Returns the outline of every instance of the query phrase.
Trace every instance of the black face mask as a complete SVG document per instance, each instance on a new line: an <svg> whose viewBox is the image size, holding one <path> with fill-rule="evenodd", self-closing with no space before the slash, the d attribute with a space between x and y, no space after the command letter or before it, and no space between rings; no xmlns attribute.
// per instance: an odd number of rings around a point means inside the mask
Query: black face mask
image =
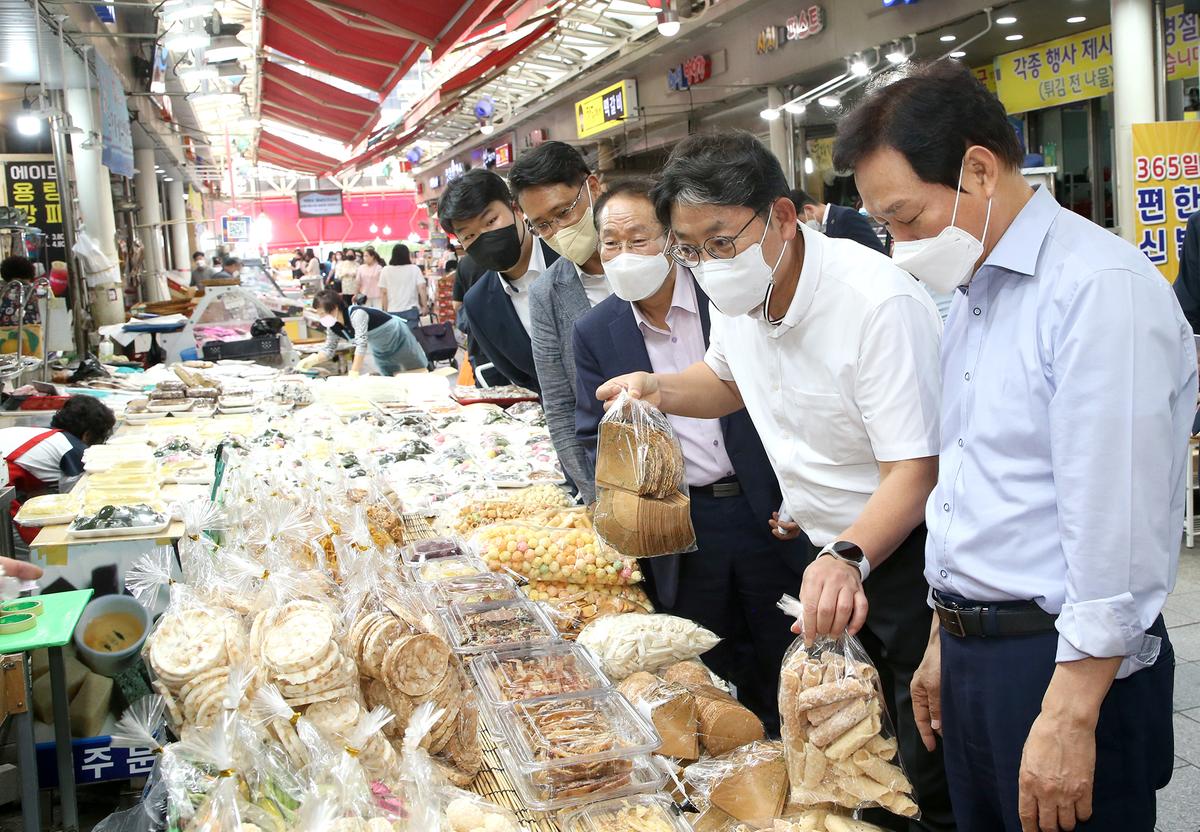
<svg viewBox="0 0 1200 832"><path fill-rule="evenodd" d="M518 231L518 223L514 214L514 224L480 234L468 247L468 251L474 260L486 269L504 272L514 267L521 258L523 241Z"/></svg>

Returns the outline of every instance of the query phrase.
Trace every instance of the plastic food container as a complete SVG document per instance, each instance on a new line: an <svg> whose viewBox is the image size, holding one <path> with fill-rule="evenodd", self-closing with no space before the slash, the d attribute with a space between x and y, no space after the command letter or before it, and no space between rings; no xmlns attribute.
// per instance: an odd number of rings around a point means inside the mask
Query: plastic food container
<svg viewBox="0 0 1200 832"><path fill-rule="evenodd" d="M448 632L452 648L459 654L472 654L545 645L561 640L557 630L547 617L535 604L525 601L514 601L483 604L453 604L440 612Z"/></svg>
<svg viewBox="0 0 1200 832"><path fill-rule="evenodd" d="M600 690L610 687L610 682L586 650L572 643L559 643L546 646L483 654L470 664L470 671L482 696L493 705Z"/></svg>
<svg viewBox="0 0 1200 832"><path fill-rule="evenodd" d="M83 528L98 512L86 513L76 518L68 528L68 537L76 539L100 538L131 535L151 535L164 531L169 527L171 520L170 515L152 506L156 510L154 514L141 523L100 528ZM130 506L103 506L100 511L110 508L119 510Z"/></svg>
<svg viewBox="0 0 1200 832"><path fill-rule="evenodd" d="M499 746L499 755L515 789L524 804L534 811L551 812L597 801L643 794L657 793L666 786L667 774L652 762L650 755L641 755L615 762L613 775L585 780L567 781L561 784L548 780L547 773L523 769L515 760L509 749Z"/></svg>
<svg viewBox="0 0 1200 832"><path fill-rule="evenodd" d="M447 557L410 565L411 576L418 581L425 582L435 582L453 578L474 575L488 574L488 567L483 561L476 557L467 555L456 557Z"/></svg>
<svg viewBox="0 0 1200 832"><path fill-rule="evenodd" d="M428 540L416 541L402 549L402 559L407 564L417 564L449 557L459 557L469 554L469 549L464 542L456 538L437 538Z"/></svg>
<svg viewBox="0 0 1200 832"><path fill-rule="evenodd" d="M624 832L632 828L648 830L655 832L691 832L692 826L682 818L672 802L661 795L643 794L607 800L563 812L559 819L561 832Z"/></svg>
<svg viewBox="0 0 1200 832"><path fill-rule="evenodd" d="M78 498L73 494L47 494L30 498L24 502L14 519L19 524L25 526L42 526L68 523L75 519L81 507Z"/></svg>
<svg viewBox="0 0 1200 832"><path fill-rule="evenodd" d="M507 576L493 573L482 574L451 578L436 582L431 588L430 594L435 606L445 606L452 603L467 604L505 602L525 599L513 580Z"/></svg>
<svg viewBox="0 0 1200 832"><path fill-rule="evenodd" d="M626 698L613 688L602 690L507 704L496 708L499 724L517 762L523 767L538 770L553 770L563 767L587 768L592 764L609 760L624 759L651 752L660 746L661 738L651 723L638 713Z"/></svg>

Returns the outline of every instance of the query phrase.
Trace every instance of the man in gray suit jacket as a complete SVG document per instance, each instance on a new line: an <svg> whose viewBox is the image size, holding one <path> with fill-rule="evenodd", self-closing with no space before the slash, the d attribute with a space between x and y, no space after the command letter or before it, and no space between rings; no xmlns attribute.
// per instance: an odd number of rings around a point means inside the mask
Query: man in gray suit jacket
<svg viewBox="0 0 1200 832"><path fill-rule="evenodd" d="M530 290L530 308L532 349L549 431L563 468L588 504L595 499L594 470L575 434L576 378L572 334L573 322L611 294L599 257L592 205L601 192L601 185L578 150L562 142L546 142L520 157L509 175L510 188L536 235L562 256L539 277Z"/></svg>

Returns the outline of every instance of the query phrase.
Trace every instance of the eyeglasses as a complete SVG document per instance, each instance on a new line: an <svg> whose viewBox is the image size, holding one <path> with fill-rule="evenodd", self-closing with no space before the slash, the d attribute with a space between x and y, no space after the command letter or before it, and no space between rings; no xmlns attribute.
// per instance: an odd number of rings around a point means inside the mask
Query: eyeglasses
<svg viewBox="0 0 1200 832"><path fill-rule="evenodd" d="M665 233L652 238L637 238L628 241L602 240L597 248L604 258L612 258L627 251L643 255L653 255L662 252L656 244L667 237Z"/></svg>
<svg viewBox="0 0 1200 832"><path fill-rule="evenodd" d="M545 237L554 233L566 225L566 220L570 217L581 200L587 185L587 179L585 179L575 200L569 205L559 210L551 219L533 224L532 229L537 236Z"/></svg>
<svg viewBox="0 0 1200 832"><path fill-rule="evenodd" d="M737 254L736 241L744 234L751 224L760 214L756 211L735 235L731 236L721 235L714 236L705 240L702 246L698 247L690 244L675 244L667 249L667 254L679 264L688 268L694 268L700 265L701 259L701 249L713 259L731 259Z"/></svg>

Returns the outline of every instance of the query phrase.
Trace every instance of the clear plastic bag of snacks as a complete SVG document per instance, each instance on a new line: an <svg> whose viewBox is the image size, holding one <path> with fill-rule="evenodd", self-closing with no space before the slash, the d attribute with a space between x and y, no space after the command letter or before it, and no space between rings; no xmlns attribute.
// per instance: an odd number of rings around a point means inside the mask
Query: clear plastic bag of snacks
<svg viewBox="0 0 1200 832"><path fill-rule="evenodd" d="M583 585L623 585L641 583L642 574L635 557L622 555L602 543L592 530L551 528L528 523L514 522L484 527L476 532L470 540L493 571L507 570L526 579L552 581Z"/></svg>
<svg viewBox="0 0 1200 832"><path fill-rule="evenodd" d="M919 810L912 797L913 788L899 757L896 736L887 713L878 673L859 641L846 633L837 638L820 638L807 648L802 637L796 639L786 653L782 667L778 699L783 743L792 791L791 802L808 805L829 804L855 809L878 806L906 817L919 817ZM785 595L778 605L786 613L802 621L802 606L798 600Z"/></svg>
<svg viewBox="0 0 1200 832"><path fill-rule="evenodd" d="M673 663L700 656L721 641L714 633L689 620L665 614L626 614L600 617L584 628L577 640L597 657L605 673L614 680L621 680L638 671L653 671Z"/></svg>
<svg viewBox="0 0 1200 832"><path fill-rule="evenodd" d="M696 540L690 513L690 502L684 478L685 466L681 448L666 417L654 407L623 392L600 422L596 467L597 500L594 517L596 531L604 541L623 554L645 557L696 551Z"/></svg>

